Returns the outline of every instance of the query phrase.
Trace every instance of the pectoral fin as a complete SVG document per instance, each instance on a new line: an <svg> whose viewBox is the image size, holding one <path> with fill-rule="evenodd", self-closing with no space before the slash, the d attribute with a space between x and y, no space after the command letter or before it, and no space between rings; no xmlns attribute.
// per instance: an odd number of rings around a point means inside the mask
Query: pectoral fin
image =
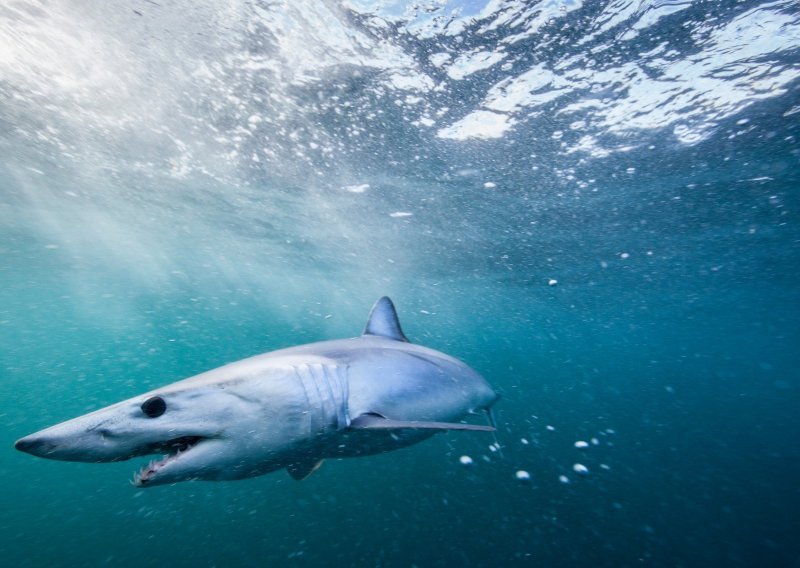
<svg viewBox="0 0 800 568"><path fill-rule="evenodd" d="M324 460L322 459L317 460L310 459L298 461L290 465L286 468L291 477L297 481L301 481L307 478L321 466Z"/></svg>
<svg viewBox="0 0 800 568"><path fill-rule="evenodd" d="M350 422L350 428L358 430L379 430L402 429L457 430L480 431L495 431L494 427L488 426L458 423L435 422L429 421L402 421L389 419L375 413L367 413L358 416Z"/></svg>

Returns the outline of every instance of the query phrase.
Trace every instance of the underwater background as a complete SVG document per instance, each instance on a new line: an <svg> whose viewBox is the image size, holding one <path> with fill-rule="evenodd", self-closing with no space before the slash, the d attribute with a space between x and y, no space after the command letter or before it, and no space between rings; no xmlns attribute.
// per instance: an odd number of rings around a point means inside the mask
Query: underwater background
<svg viewBox="0 0 800 568"><path fill-rule="evenodd" d="M5 566L636 566L800 566L800 219L800 7L792 0L309 1L96 2L11 0L0 6L0 533L0 558ZM398 452L360 459L331 460L300 484L282 472L237 482L192 482L141 490L128 483L145 458L108 465L41 460L13 450L13 441L36 430L237 359L278 348L360 334L372 303L381 295L392 296L409 339L460 358L480 372L502 396L497 405L499 453L487 435L452 431ZM531 473L527 484L515 479L518 469Z"/></svg>

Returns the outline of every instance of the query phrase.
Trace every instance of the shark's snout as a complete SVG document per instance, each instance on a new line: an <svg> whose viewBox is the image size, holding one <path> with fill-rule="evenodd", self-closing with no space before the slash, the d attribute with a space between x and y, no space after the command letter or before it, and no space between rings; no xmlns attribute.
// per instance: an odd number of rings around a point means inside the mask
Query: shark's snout
<svg viewBox="0 0 800 568"><path fill-rule="evenodd" d="M31 435L17 440L14 446L17 450L41 457L46 456L55 450L55 444L42 437Z"/></svg>
<svg viewBox="0 0 800 568"><path fill-rule="evenodd" d="M79 418L56 425L28 435L16 441L14 445L17 450L39 457L55 460L85 462L107 462L120 461L132 457L131 448L126 444L115 444L107 442L106 435L106 430L97 427L95 419L87 420Z"/></svg>
<svg viewBox="0 0 800 568"><path fill-rule="evenodd" d="M62 439L56 436L51 436L40 433L35 433L17 440L14 445L17 450L36 456L51 459L69 461L110 461L98 459L95 455L90 456L84 454L84 449L79 444L73 443L68 438Z"/></svg>

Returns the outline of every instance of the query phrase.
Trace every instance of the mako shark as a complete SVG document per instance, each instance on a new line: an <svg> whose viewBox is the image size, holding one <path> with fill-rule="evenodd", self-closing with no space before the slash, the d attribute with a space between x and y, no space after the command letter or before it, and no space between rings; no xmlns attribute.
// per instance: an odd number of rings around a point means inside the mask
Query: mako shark
<svg viewBox="0 0 800 568"><path fill-rule="evenodd" d="M16 449L48 459L84 462L114 462L151 454L165 454L134 473L133 485L147 487L189 480L232 480L258 476L285 468L293 478L301 481L316 470L325 458L366 456L403 448L446 430L495 431L491 408L498 395L476 371L449 355L407 341L390 298L382 297L374 304L363 334L356 338L318 342L270 352L244 359L47 428L16 441ZM485 411L492 426L458 422L466 415Z"/></svg>

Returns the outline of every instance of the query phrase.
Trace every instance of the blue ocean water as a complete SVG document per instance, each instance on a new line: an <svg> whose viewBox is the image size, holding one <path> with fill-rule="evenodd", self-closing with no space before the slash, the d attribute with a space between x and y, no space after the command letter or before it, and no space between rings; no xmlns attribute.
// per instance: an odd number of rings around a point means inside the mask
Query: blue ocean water
<svg viewBox="0 0 800 568"><path fill-rule="evenodd" d="M0 556L8 566L317 566L800 566L798 410L800 406L800 221L800 11L794 1L722 1L272 2L84 3L28 0L0 7L0 450ZM452 431L393 454L329 461L303 483L281 472L243 481L136 488L127 483L144 458L108 465L40 460L12 449L22 435L223 364L275 348L359 334L375 298L391 295L409 339L459 357L480 372L498 391L499 454L485 435ZM514 478L518 469L531 473L528 484Z"/></svg>

